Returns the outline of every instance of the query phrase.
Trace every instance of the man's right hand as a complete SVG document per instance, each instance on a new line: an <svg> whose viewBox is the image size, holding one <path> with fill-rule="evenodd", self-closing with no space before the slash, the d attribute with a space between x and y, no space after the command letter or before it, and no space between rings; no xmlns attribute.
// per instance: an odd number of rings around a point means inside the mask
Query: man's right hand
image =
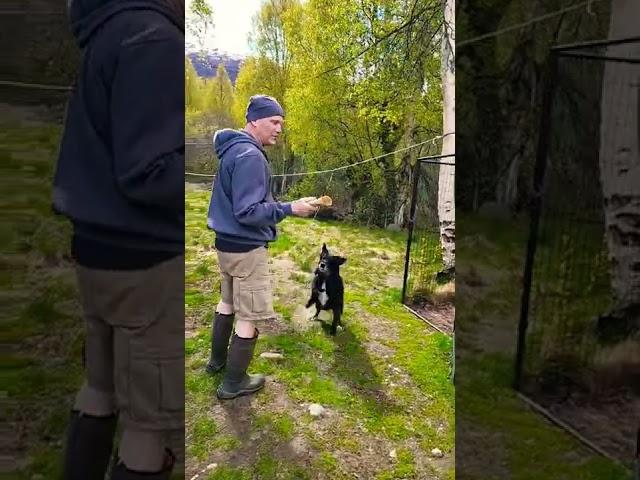
<svg viewBox="0 0 640 480"><path fill-rule="evenodd" d="M292 211L295 216L306 217L317 212L318 208L309 204L305 199L300 199L291 203Z"/></svg>

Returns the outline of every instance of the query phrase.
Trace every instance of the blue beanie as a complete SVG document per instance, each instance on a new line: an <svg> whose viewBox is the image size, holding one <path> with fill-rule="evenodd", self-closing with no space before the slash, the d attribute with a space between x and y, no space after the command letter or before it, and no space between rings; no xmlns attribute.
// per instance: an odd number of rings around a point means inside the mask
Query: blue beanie
<svg viewBox="0 0 640 480"><path fill-rule="evenodd" d="M250 98L246 113L246 121L252 121L278 115L284 117L284 111L278 102L272 97L265 95L255 95Z"/></svg>

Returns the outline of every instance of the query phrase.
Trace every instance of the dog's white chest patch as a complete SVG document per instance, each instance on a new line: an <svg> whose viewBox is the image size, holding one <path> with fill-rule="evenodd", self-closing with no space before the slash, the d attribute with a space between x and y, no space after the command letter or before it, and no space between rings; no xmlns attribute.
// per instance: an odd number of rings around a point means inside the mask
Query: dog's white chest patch
<svg viewBox="0 0 640 480"><path fill-rule="evenodd" d="M322 306L325 306L328 301L328 296L326 292L326 282L323 282L322 287L321 287L323 291L320 292L318 298Z"/></svg>

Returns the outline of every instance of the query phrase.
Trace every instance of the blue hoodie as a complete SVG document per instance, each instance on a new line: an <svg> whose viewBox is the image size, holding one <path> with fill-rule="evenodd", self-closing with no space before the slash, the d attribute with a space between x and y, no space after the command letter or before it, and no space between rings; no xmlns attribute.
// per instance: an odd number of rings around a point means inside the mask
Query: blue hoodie
<svg viewBox="0 0 640 480"><path fill-rule="evenodd" d="M275 202L271 192L271 170L262 146L247 132L228 129L216 131L214 138L214 148L219 160L219 168L213 186L207 221L208 227L216 232L217 239L229 243L249 245L264 246L276 239L276 224L292 214L291 203Z"/></svg>
<svg viewBox="0 0 640 480"><path fill-rule="evenodd" d="M72 0L69 13L72 30L83 55L76 86L68 104L66 120L53 184L53 208L57 213L67 216L74 224L74 237L99 244L93 249L99 253L107 248L139 251L184 252L184 19L175 14L163 0Z"/></svg>

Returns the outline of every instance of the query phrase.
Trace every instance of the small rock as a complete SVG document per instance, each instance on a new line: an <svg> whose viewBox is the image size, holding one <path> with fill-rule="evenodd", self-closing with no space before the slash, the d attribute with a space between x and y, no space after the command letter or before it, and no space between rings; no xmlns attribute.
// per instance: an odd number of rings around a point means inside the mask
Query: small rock
<svg viewBox="0 0 640 480"><path fill-rule="evenodd" d="M280 353L274 352L265 352L261 354L260 353L260 358L271 359L283 359L284 355Z"/></svg>
<svg viewBox="0 0 640 480"><path fill-rule="evenodd" d="M308 408L310 414L314 417L320 417L324 412L325 414L325 408L323 407L319 404L311 404Z"/></svg>
<svg viewBox="0 0 640 480"><path fill-rule="evenodd" d="M439 458L443 457L443 453L440 449L436 448L434 448L433 450L432 448L431 455L434 457Z"/></svg>
<svg viewBox="0 0 640 480"><path fill-rule="evenodd" d="M397 454L396 449L394 449L390 451L389 456L390 458L395 459L397 458Z"/></svg>
<svg viewBox="0 0 640 480"><path fill-rule="evenodd" d="M216 463L212 463L207 466L207 470L211 470L217 467L217 464Z"/></svg>

